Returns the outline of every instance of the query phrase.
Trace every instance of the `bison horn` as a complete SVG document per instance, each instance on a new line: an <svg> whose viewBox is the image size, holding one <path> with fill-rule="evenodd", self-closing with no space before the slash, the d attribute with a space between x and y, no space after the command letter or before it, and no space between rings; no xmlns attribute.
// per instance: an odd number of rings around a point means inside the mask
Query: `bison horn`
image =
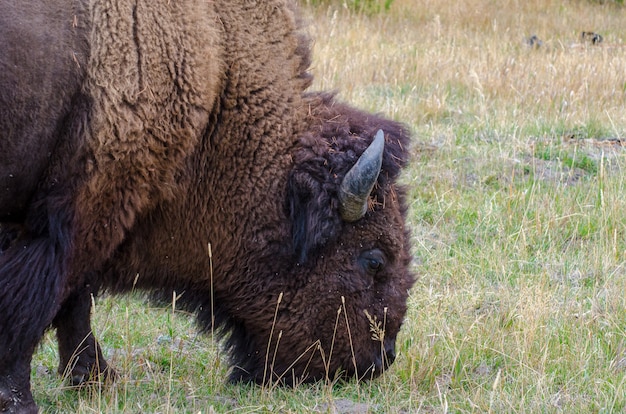
<svg viewBox="0 0 626 414"><path fill-rule="evenodd" d="M341 184L339 192L340 212L342 219L348 222L353 222L358 220L364 216L367 211L369 196L377 180L381 169L384 146L384 133L380 129L372 142L359 158L354 166L348 171Z"/></svg>

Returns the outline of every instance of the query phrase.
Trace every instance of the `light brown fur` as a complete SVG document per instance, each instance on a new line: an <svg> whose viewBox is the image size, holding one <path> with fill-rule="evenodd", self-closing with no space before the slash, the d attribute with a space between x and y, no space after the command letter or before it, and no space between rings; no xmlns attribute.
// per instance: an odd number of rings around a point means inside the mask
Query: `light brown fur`
<svg viewBox="0 0 626 414"><path fill-rule="evenodd" d="M209 123L209 115L213 109L222 84L223 70L217 16L205 1L192 0L184 1L121 0L94 3L90 19L99 23L90 34L91 53L84 87L92 102L87 143L87 181L81 188L76 201L77 206L90 206L89 221L82 223L77 237L82 240L92 240L94 246L85 246L85 253L104 252L108 256L135 222L136 216L153 207L156 201L171 199L178 175L182 172L184 161L197 146ZM100 221L92 221L92 217L100 217Z"/></svg>

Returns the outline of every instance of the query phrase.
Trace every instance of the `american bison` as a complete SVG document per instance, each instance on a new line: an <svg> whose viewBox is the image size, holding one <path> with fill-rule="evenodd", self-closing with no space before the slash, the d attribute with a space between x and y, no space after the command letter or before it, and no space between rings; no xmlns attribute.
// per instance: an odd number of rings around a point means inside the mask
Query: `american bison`
<svg viewBox="0 0 626 414"><path fill-rule="evenodd" d="M91 296L103 291L120 293L142 288L157 300L169 300L176 291L179 306L195 313L202 330L217 329L223 336L232 364L231 381L296 383L340 375L367 378L378 376L395 358L394 342L405 314L408 291L413 284L403 189L396 181L408 157L409 134L403 125L340 103L331 94L309 92L310 45L294 6L287 0L19 0L0 3L0 412L37 412L30 390L30 363L35 348L48 327L56 328L61 373L68 367L73 385L112 374L90 328ZM206 251L212 247L212 269Z"/></svg>

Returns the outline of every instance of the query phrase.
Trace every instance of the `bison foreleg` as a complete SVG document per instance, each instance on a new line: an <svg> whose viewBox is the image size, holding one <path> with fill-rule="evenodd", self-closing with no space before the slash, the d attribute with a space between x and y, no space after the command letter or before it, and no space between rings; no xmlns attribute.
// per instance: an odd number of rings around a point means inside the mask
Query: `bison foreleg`
<svg viewBox="0 0 626 414"><path fill-rule="evenodd" d="M9 248L0 255L0 412L19 413L37 412L30 390L30 363L35 348L57 312L64 295L65 274L62 256L63 249L57 241L45 238L28 240L15 240Z"/></svg>
<svg viewBox="0 0 626 414"><path fill-rule="evenodd" d="M59 374L67 377L74 386L82 385L92 380L104 381L115 376L114 372L108 365L104 358L100 347L93 335L90 323L91 299L91 289L85 288L74 293L64 302L52 325L57 329L57 335L59 350Z"/></svg>

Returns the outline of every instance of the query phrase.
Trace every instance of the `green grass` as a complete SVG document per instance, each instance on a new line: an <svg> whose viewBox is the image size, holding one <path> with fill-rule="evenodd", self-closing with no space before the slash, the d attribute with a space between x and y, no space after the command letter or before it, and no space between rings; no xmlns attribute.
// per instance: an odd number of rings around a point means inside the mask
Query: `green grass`
<svg viewBox="0 0 626 414"><path fill-rule="evenodd" d="M94 325L107 357L121 376L114 385L101 389L70 390L56 374L56 343L47 335L33 361L34 396L44 412L203 412L270 413L332 412L415 413L473 412L516 413L625 412L626 404L626 160L620 140L626 131L625 62L623 11L615 2L532 0L526 2L478 0L451 3L431 0L395 0L387 12L376 14L359 13L331 2L309 2L307 9L316 43L313 67L316 89L339 89L341 99L407 122L415 134L413 159L403 178L408 187L409 217L418 280L410 296L407 319L398 340L398 360L382 378L368 383L323 383L287 389L226 384L227 362L217 342L197 332L190 316L168 308L152 309L138 297L102 298L95 309ZM594 30L604 35L607 46L593 48L576 44L581 30ZM538 51L524 46L524 38L535 33L545 41Z"/></svg>

